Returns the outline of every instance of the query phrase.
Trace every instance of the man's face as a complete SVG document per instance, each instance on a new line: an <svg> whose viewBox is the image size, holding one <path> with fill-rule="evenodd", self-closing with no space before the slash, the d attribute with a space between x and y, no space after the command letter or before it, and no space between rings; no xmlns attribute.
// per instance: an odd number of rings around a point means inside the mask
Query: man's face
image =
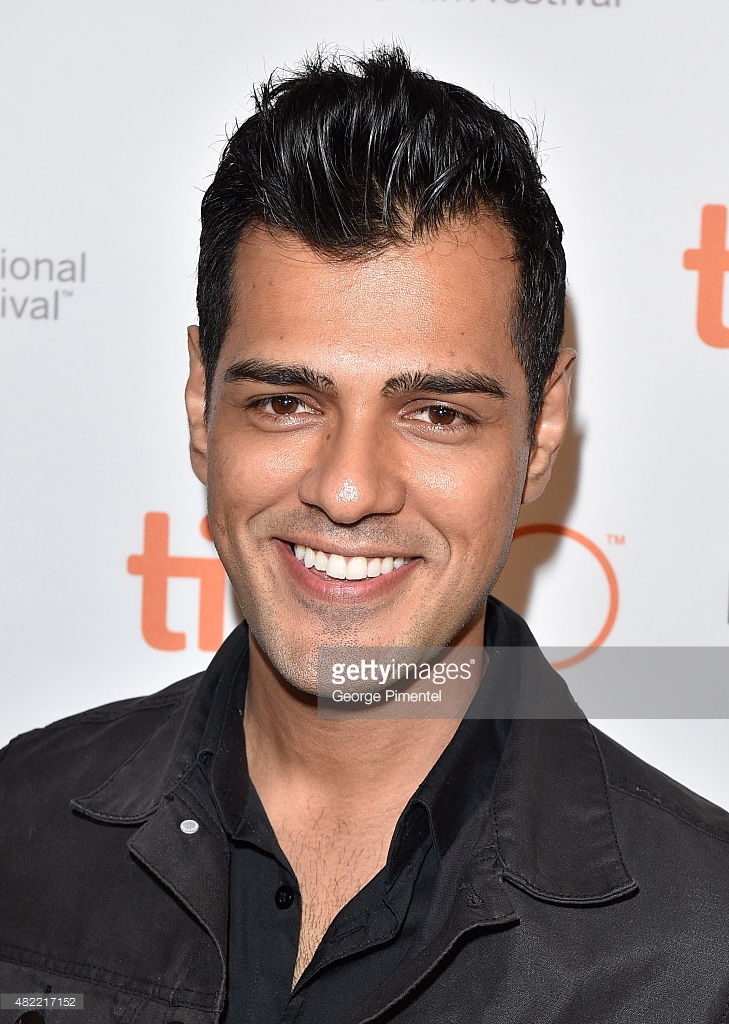
<svg viewBox="0 0 729 1024"><path fill-rule="evenodd" d="M257 656L299 689L316 692L317 649L324 646L482 644L485 601L505 562L525 486L540 489L541 459L529 445L529 405L525 375L512 347L510 328L517 278L510 237L498 223L486 217L442 232L427 243L391 247L370 260L341 262L321 258L294 236L257 229L247 235L238 250L233 318L223 344L211 390L207 427L202 423L203 374L193 335L191 380L188 389L194 468L208 488L210 529L254 639L252 670Z"/></svg>

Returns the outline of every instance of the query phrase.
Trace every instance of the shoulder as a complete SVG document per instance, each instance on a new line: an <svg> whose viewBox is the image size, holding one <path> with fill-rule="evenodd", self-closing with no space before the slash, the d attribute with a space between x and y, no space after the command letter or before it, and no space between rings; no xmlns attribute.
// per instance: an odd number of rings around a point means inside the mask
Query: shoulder
<svg viewBox="0 0 729 1024"><path fill-rule="evenodd" d="M15 792L31 804L42 779L44 791L62 789L70 792L90 786L120 765L130 756L173 715L193 697L204 675L200 673L179 681L153 694L121 700L84 711L15 737L0 753L0 791L6 800Z"/></svg>
<svg viewBox="0 0 729 1024"><path fill-rule="evenodd" d="M645 762L598 729L593 729L604 761L608 783L612 791L660 811L686 826L705 831L721 840L729 842L729 812L695 793L667 775Z"/></svg>
<svg viewBox="0 0 729 1024"><path fill-rule="evenodd" d="M69 717L15 738L0 754L0 815L14 811L19 822L47 808L81 808L78 802L98 792L104 793L104 808L96 807L98 814L106 820L142 820L198 759L212 708L220 691L219 712L225 714L226 694L238 680L247 678L248 639L245 624L240 624L226 640L206 670L179 681L151 695L114 702Z"/></svg>
<svg viewBox="0 0 729 1024"><path fill-rule="evenodd" d="M707 884L711 878L729 898L729 813L648 764L595 728L596 740L603 760L617 837L627 861L639 884L656 871L671 875L676 888L681 889L681 879L690 880L693 888L702 878Z"/></svg>

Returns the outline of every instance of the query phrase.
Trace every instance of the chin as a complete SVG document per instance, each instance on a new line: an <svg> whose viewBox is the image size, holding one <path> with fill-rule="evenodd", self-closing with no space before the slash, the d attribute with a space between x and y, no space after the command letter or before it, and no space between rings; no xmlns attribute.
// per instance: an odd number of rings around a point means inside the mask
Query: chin
<svg viewBox="0 0 729 1024"><path fill-rule="evenodd" d="M289 643L281 644L281 630L258 630L249 622L252 637L269 668L271 675L278 678L282 684L302 694L316 697L319 691L318 682L318 647L310 647L306 650L297 650Z"/></svg>

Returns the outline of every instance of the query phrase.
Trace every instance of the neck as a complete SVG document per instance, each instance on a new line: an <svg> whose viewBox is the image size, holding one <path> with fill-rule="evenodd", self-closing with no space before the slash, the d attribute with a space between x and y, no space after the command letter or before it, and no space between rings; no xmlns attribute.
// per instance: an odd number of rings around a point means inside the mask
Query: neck
<svg viewBox="0 0 729 1024"><path fill-rule="evenodd" d="M474 671L471 683L451 688L452 701L445 718L422 717L400 718L353 714L334 719L319 715L316 698L295 688L278 674L251 634L251 659L244 718L249 773L268 813L281 802L311 808L319 806L356 819L369 811L396 818L451 740L477 689L480 672Z"/></svg>

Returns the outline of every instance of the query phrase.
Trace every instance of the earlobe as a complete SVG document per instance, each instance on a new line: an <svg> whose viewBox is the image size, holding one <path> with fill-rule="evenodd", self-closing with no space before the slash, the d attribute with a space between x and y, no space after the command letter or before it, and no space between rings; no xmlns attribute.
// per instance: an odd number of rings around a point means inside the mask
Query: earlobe
<svg viewBox="0 0 729 1024"><path fill-rule="evenodd" d="M565 348L560 351L554 368L545 388L539 415L535 429L535 436L531 449L521 504L528 504L541 496L550 478L553 464L566 432L570 405L571 383L575 365L576 352L572 349Z"/></svg>
<svg viewBox="0 0 729 1024"><path fill-rule="evenodd" d="M185 398L190 436L190 457L194 472L203 484L207 484L207 425L205 415L205 371L199 344L199 328L191 325L188 329L188 347L190 366L189 375L185 391Z"/></svg>

